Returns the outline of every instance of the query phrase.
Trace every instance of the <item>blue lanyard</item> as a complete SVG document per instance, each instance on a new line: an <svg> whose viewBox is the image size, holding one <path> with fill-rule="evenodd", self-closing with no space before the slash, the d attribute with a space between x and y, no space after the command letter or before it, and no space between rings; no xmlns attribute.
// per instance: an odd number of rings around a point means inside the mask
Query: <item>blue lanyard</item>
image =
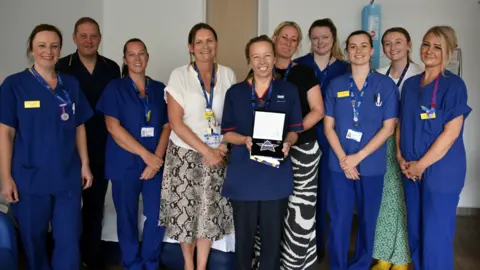
<svg viewBox="0 0 480 270"><path fill-rule="evenodd" d="M290 71L293 65L293 61L292 60L289 64L283 77L283 81L287 81L287 78ZM275 65L273 68L273 72L275 75L276 70Z"/></svg>
<svg viewBox="0 0 480 270"><path fill-rule="evenodd" d="M401 83L403 80L405 75L408 70L410 63L411 62L407 62L407 64L402 73L396 85L398 86L396 87L400 87ZM387 69L386 76L389 76L391 68L391 66Z"/></svg>
<svg viewBox="0 0 480 270"><path fill-rule="evenodd" d="M148 125L151 119L151 111L149 103L148 93L149 83L150 81L148 77L146 78L145 89L145 98L142 97L140 93L140 92L132 79L130 78L133 88L135 91L138 97L142 103L144 107L145 112L145 120L147 125Z"/></svg>
<svg viewBox="0 0 480 270"><path fill-rule="evenodd" d="M327 76L328 68L331 66L332 62L333 56L331 56L327 66L326 67L322 72L319 67L315 61L314 58L313 54L310 54L316 77L318 78L319 74L322 75L322 78L319 83L320 83L320 88L323 90L327 90L322 88L325 82Z"/></svg>
<svg viewBox="0 0 480 270"><path fill-rule="evenodd" d="M363 101L364 97L365 91L368 85L368 79L372 71L370 71L366 78L363 86L362 89L358 89L360 90L360 94L358 95L358 99L356 98L355 89L355 82L354 82L352 74L350 74L350 94L353 112L353 121L355 129L358 128L359 124L360 107Z"/></svg>
<svg viewBox="0 0 480 270"><path fill-rule="evenodd" d="M69 93L64 89L63 81L59 75L57 73L58 87L61 90L65 97L65 99L64 99L53 89L52 88L35 69L33 65L31 69L31 70L38 81L56 98L63 104L71 105L72 103Z"/></svg>
<svg viewBox="0 0 480 270"><path fill-rule="evenodd" d="M197 73L198 79L200 82L202 89L206 102L206 108L211 110L213 105L214 90L215 78L215 64L213 64L211 79L210 86L210 98L208 98L207 92L205 88L205 85L202 78L199 70L195 62L194 63L194 68Z"/></svg>
<svg viewBox="0 0 480 270"><path fill-rule="evenodd" d="M272 92L273 86L273 78L270 83L270 84L267 95L267 100L263 102L263 106L262 106L259 108L267 109L268 105L269 106L271 99ZM252 111L255 111L256 103L255 84L255 82L253 78L252 80L251 97Z"/></svg>

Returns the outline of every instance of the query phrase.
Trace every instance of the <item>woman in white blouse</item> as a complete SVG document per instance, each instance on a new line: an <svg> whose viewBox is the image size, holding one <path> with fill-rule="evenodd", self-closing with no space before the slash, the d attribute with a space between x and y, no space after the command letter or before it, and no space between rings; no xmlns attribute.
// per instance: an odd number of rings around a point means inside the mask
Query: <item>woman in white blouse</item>
<svg viewBox="0 0 480 270"><path fill-rule="evenodd" d="M166 226L166 236L180 242L185 262L185 270L205 270L212 242L234 232L232 210L229 201L220 195L225 176L227 148L223 142L220 132L225 93L236 80L233 71L229 68L215 63L215 58L217 47L217 36L215 30L207 24L199 23L192 28L189 34L188 39L191 63L175 69L171 74L166 90L166 98L168 106L169 121L172 130L166 156L162 189L162 198L160 214L160 226ZM196 268L194 261L194 250L195 246L197 250Z"/></svg>

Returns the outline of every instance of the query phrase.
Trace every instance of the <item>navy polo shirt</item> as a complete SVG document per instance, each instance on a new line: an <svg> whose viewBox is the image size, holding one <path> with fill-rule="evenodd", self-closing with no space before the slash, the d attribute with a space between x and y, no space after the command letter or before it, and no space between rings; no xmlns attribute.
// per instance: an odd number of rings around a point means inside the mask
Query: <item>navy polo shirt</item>
<svg viewBox="0 0 480 270"><path fill-rule="evenodd" d="M148 92L148 98L151 111L151 116L150 123L146 124L145 113L145 107L136 92L129 77L125 77L116 79L110 82L105 89L97 105L97 110L102 114L118 119L122 127L150 152L154 153L159 142L163 127L168 121L167 107L164 98L164 91L165 85L161 82L149 79ZM110 133L107 138L106 153L105 178L113 180L121 180L125 179L138 180L146 165L140 156L131 153L120 146L116 143ZM148 126L154 128L154 137L141 137L141 129Z"/></svg>
<svg viewBox="0 0 480 270"><path fill-rule="evenodd" d="M223 186L222 195L233 200L248 201L258 201L284 199L293 193L293 173L291 160L289 156L282 161L279 168L274 168L250 159L250 153L245 145L232 145L227 172L226 179ZM251 99L251 85L245 81L234 85L226 93L222 122L222 135L232 131L245 136L253 136L253 122L254 120ZM298 90L293 84L279 80L273 82L271 101L267 110L285 112L286 114L284 135L289 131L297 132L303 130L302 121L302 115L299 98ZM265 96L260 99L267 98Z"/></svg>
<svg viewBox="0 0 480 270"><path fill-rule="evenodd" d="M394 82L389 77L373 71L368 78L368 85L365 91L363 101L360 106L359 127L355 130L363 133L361 140L360 142L345 138L349 129L354 130L352 100L350 96L350 82L349 78L351 73L347 73L336 78L331 82L327 91L325 101L325 107L326 115L335 119L335 130L343 149L347 155L354 154L364 148L383 126L383 122L388 119L397 118L399 111L399 91ZM359 164L357 168L362 176L375 176L384 174L386 171L386 142L381 147L367 157ZM342 172L337 155L330 148L329 163L329 168L336 172ZM353 90L358 96L359 91L355 85ZM380 95L380 103L375 102L377 95Z"/></svg>
<svg viewBox="0 0 480 270"><path fill-rule="evenodd" d="M97 55L97 61L92 73L89 72L80 60L77 52L60 59L57 63L56 69L64 73L67 73L77 78L84 93L89 103L91 108L96 108L99 99L106 85L113 79L120 77L120 68L118 64L111 60L101 55ZM99 166L103 167L105 160L105 145L107 136L107 132L103 116L94 110L94 116L87 121L85 125L86 127L88 148L90 164L93 166Z"/></svg>
<svg viewBox="0 0 480 270"><path fill-rule="evenodd" d="M13 148L11 172L20 193L37 194L51 194L81 187L81 163L76 144L76 128L86 122L94 114L80 88L78 81L73 77L66 74L60 74L65 90L69 94L72 104L65 106L62 110L61 102L48 91L28 69L7 77L0 88L0 99L2 103L0 107L0 122L15 129L16 133ZM69 120L63 121L60 117L64 109L69 115ZM58 85L55 91L59 90Z"/></svg>

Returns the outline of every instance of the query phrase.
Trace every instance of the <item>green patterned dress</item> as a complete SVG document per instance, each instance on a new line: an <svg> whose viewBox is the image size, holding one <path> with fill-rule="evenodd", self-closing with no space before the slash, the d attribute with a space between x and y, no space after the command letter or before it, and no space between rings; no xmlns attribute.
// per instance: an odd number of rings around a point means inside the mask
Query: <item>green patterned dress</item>
<svg viewBox="0 0 480 270"><path fill-rule="evenodd" d="M406 222L406 210L403 186L400 169L396 159L396 147L395 136L391 136L387 141L387 171L385 175L382 202L377 222L375 238L373 258L385 261L398 265L408 264L411 260L408 245L408 236Z"/></svg>

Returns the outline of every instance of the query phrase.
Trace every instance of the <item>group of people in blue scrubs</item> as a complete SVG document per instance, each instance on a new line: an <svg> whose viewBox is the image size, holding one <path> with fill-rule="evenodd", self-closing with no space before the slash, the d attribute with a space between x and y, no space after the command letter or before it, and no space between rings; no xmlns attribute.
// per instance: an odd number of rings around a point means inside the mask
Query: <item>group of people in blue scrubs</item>
<svg viewBox="0 0 480 270"><path fill-rule="evenodd" d="M201 67L200 72L195 61L175 72L184 74L184 82L195 81L198 86L184 89L173 81L166 85L146 75L149 58L147 47L140 39L130 39L123 45L123 71L111 60L99 55L97 51L101 38L99 25L92 18L81 18L75 26L74 38L79 51L61 59L62 34L54 25L44 24L36 26L29 37L27 54L32 61L31 67L7 77L0 87L0 175L3 195L11 204L29 269L79 269L82 262L93 269L101 267L99 252L102 215L107 179L111 181L113 198L117 214L118 235L124 269L157 269L165 231L182 235L184 257L190 260L185 269L193 269L193 247L201 245L201 269L206 269L209 247L203 247L227 233L232 217L236 236L235 247L236 269L251 269L257 232L261 240L259 270L310 269L315 266L305 259L290 260L283 255L310 258L312 250L323 259L327 216L331 218L327 241L330 269L371 269L376 229L387 170L387 139L396 136L396 158L402 175L407 218L408 246L415 269L453 269L453 243L456 209L466 176L466 157L463 136L464 123L471 110L467 103L467 90L463 79L445 69L458 43L454 30L447 26L434 26L424 36L419 50L425 71L402 80L402 95L394 78L371 69L370 60L374 52L371 34L356 30L347 37L345 51L350 61L345 61L339 45L336 27L330 19L317 20L310 27L311 52L297 59L288 60L296 50L302 32L294 22L284 23L272 40L265 35L252 38L246 46L245 55L252 72L238 84L230 69L214 64L217 36L210 26L201 23L189 39L190 51ZM255 115L260 112L273 112L285 115L281 148L283 159L277 167L260 163L251 156ZM171 210L181 202L181 194L193 197L187 202L205 212L188 214L200 217L204 223L192 225L176 216L162 221L165 201L160 195L165 193L180 199L165 206ZM309 223L314 230L308 237L316 245L291 251L293 245L284 237L304 233L300 217L313 202L317 209ZM308 144L313 155L315 181L310 190L296 190L303 182L298 173L303 156L291 153L302 150L301 144ZM358 228L354 256L348 260L351 227L355 209L358 217ZM143 234L139 241L138 216L140 196L142 197L145 220ZM46 252L46 234L51 229L55 243L51 263ZM317 199L307 204L298 204L295 211L288 208L310 192ZM213 89L221 82L225 88L214 105ZM171 132L170 113L175 120L174 131L188 130L188 136ZM222 222L212 215L215 205L222 208ZM306 83L295 78L308 78L308 73L315 74L316 82ZM200 168L204 183L193 183L199 175L194 167ZM314 106L315 90L319 91L320 106ZM316 130L313 143L308 138L307 130ZM205 97L199 106L193 106L196 96ZM221 67L226 79L215 79ZM186 96L182 94L201 86L201 90ZM194 184L198 186L193 195L187 189ZM186 112L203 111L197 118ZM177 165L188 159L188 169ZM194 195L202 189L210 195ZM168 183L162 183L164 172L168 177ZM294 266L293 261L301 261L304 265ZM197 134L198 129L207 130L205 134ZM211 71L210 78L201 71ZM212 84L206 88L207 77ZM318 145L323 157L318 156Z"/></svg>

